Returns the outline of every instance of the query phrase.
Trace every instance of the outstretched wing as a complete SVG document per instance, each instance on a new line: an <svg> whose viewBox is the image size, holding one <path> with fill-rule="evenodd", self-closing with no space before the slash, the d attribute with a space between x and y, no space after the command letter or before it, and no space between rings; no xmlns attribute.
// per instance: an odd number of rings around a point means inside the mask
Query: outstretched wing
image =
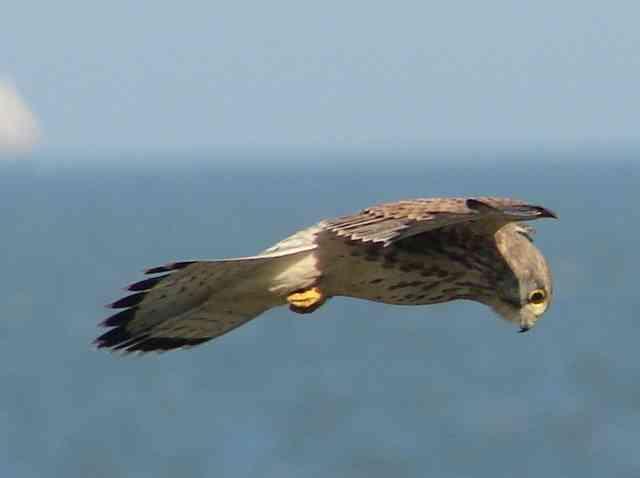
<svg viewBox="0 0 640 478"><path fill-rule="evenodd" d="M464 222L473 222L481 225L489 230L496 230L501 226L509 222L532 220L544 217L557 217L553 212L540 206L529 205L522 201L505 198L480 197L476 198L450 198L416 199L383 204L365 209L358 214L340 217L324 223L326 229L338 235L356 241L382 243L387 246L402 239L428 231Z"/></svg>
<svg viewBox="0 0 640 478"><path fill-rule="evenodd" d="M155 276L130 285L128 289L135 293L112 303L110 307L123 310L103 321L102 325L113 328L96 339L96 346L131 352L136 351L168 350L197 345L223 334L249 321L268 309L281 304L283 299L269 290L272 278L317 246L312 245L291 250L251 257L218 261L192 261L178 262L150 269L146 273Z"/></svg>

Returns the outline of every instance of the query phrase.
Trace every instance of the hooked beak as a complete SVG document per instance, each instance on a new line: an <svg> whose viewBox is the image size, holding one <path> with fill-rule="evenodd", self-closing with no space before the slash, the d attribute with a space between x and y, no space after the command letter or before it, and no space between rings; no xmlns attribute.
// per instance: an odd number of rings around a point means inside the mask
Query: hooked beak
<svg viewBox="0 0 640 478"><path fill-rule="evenodd" d="M521 313L520 320L520 328L519 333L524 333L530 330L535 324L537 318L530 310L522 309L520 315Z"/></svg>

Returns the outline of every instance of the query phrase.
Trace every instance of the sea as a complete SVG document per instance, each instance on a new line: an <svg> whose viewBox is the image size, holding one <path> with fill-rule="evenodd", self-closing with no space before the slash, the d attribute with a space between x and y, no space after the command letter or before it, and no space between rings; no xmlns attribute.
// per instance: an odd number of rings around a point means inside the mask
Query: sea
<svg viewBox="0 0 640 478"><path fill-rule="evenodd" d="M490 148L460 151L389 148L383 151L292 151L42 154L0 161L0 477L256 477L267 478L334 477L640 477L640 280L640 147L602 144L565 147L543 146L494 151ZM123 286L142 278L143 269L176 260L225 258L254 254L297 230L325 218L351 213L373 204L404 198L479 195L518 197L558 212L559 220L537 220L535 241L549 260L555 279L555 302L534 330L523 335L479 303L457 302L433 306L392 306L336 297L311 315L301 316L279 308L218 339L193 349L129 357L94 349L91 341L102 331L96 324L110 314L104 305L124 295Z"/></svg>

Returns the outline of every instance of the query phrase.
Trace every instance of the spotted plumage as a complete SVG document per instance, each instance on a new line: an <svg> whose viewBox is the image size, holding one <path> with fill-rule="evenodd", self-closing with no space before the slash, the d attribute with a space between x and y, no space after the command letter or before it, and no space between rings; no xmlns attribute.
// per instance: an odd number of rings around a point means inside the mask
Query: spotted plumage
<svg viewBox="0 0 640 478"><path fill-rule="evenodd" d="M111 307L122 310L104 321L102 325L112 328L95 340L98 346L131 352L136 351L166 350L197 345L234 329L273 307L288 304L293 312L310 313L336 295L394 304L421 305L464 299L484 303L504 318L517 323L523 331L529 329L546 310L552 298L551 274L543 256L533 244L533 228L520 222L555 216L550 210L513 199L482 197L417 199L373 206L355 214L323 221L284 240L256 256L218 261L183 261L149 269L151 276L128 287L134 293L112 303Z"/></svg>

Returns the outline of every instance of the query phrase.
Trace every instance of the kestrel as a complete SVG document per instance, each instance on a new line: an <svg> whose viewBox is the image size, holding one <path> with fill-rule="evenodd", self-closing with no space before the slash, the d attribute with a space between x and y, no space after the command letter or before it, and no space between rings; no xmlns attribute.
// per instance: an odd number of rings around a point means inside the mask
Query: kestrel
<svg viewBox="0 0 640 478"><path fill-rule="evenodd" d="M226 333L274 307L288 304L293 312L305 314L316 310L332 297L343 296L391 304L410 305L433 304L463 299L479 302L490 307L506 320L516 323L522 332L529 330L548 308L553 296L551 273L543 256L532 242L533 228L519 222L557 216L550 209L507 198L478 197L415 199L377 205L355 214L324 221L302 230L255 256L213 261L190 261L176 262L147 270L153 277L132 284L127 290L136 292L109 305L122 310L101 324L113 328L96 339L97 346L133 352L161 351L197 345Z"/></svg>

